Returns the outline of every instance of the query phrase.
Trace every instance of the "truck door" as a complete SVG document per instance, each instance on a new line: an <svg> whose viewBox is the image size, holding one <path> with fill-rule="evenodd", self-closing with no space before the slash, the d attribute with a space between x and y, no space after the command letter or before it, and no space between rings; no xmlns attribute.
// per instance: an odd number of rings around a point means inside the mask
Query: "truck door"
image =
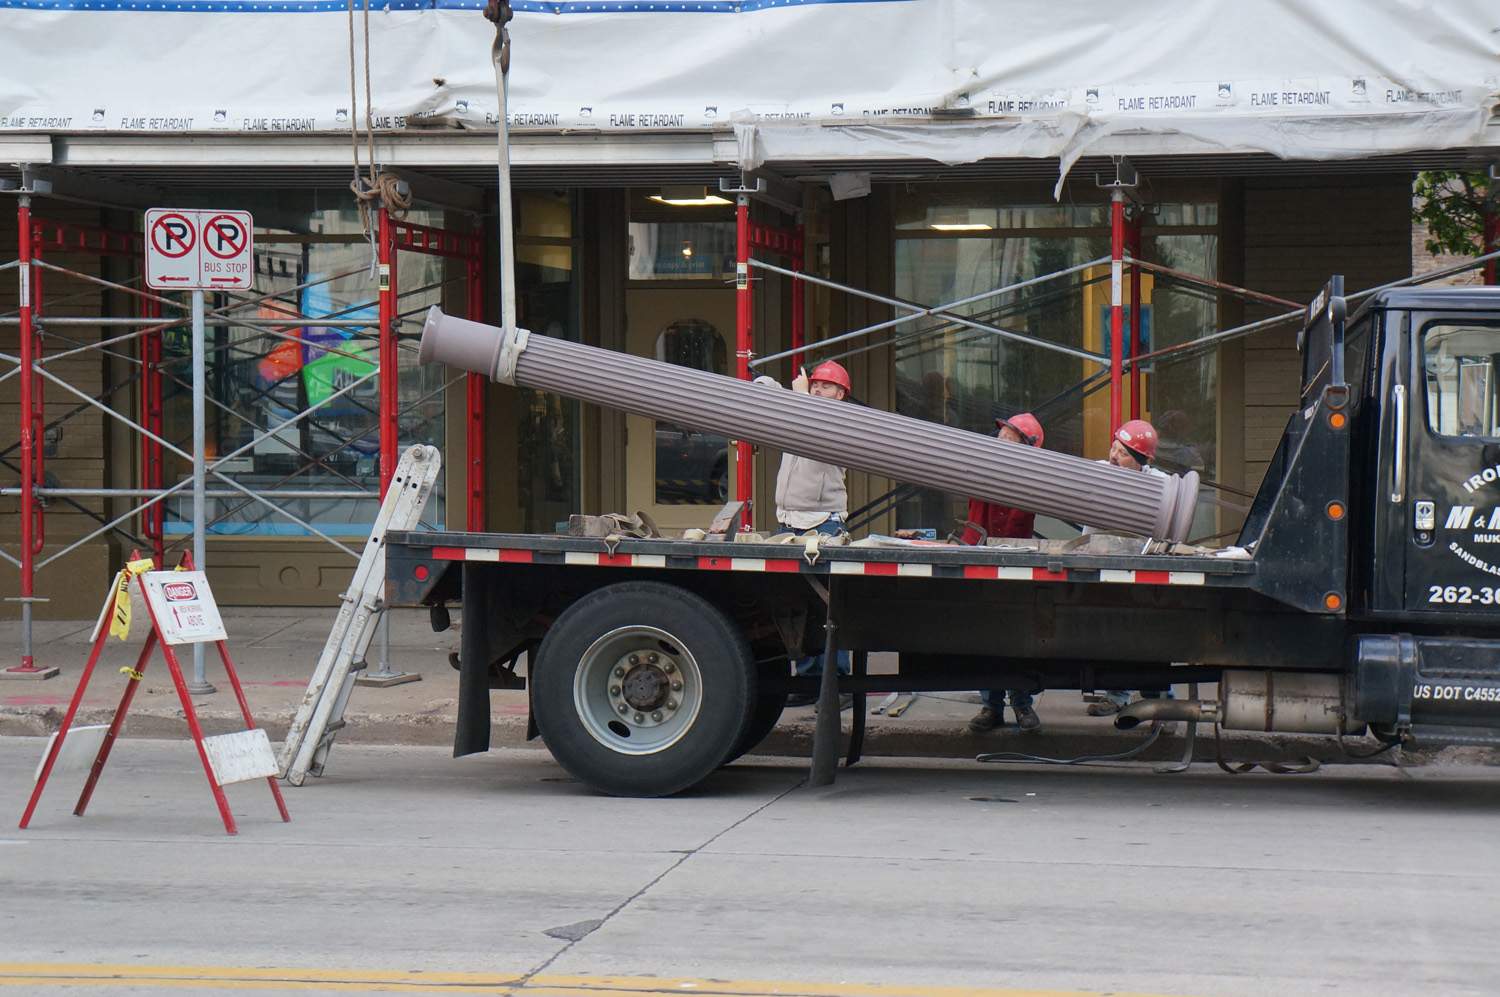
<svg viewBox="0 0 1500 997"><path fill-rule="evenodd" d="M1392 513L1404 519L1404 605L1408 612L1474 613L1492 615L1500 612L1500 318L1491 313L1430 313L1408 312L1410 366L1404 394L1393 384L1393 405L1406 408L1396 434L1389 476Z"/></svg>

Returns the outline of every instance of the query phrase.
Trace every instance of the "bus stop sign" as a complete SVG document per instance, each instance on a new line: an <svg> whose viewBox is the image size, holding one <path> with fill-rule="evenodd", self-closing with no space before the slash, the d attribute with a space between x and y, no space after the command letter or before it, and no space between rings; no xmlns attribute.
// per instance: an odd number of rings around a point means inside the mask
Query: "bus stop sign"
<svg viewBox="0 0 1500 997"><path fill-rule="evenodd" d="M146 282L149 287L161 290L250 290L254 284L253 219L249 213L240 211L154 208L147 211L145 219Z"/></svg>

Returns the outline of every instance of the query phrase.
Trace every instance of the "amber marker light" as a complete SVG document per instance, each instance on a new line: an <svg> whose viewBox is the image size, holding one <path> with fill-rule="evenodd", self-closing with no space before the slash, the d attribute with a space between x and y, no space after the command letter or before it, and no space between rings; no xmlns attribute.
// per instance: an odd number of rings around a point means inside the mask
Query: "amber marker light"
<svg viewBox="0 0 1500 997"><path fill-rule="evenodd" d="M1343 601L1341 595L1335 592L1328 592L1325 596L1323 601L1326 609L1330 611L1337 611L1342 607Z"/></svg>
<svg viewBox="0 0 1500 997"><path fill-rule="evenodd" d="M1331 413L1328 418L1329 425L1335 430L1339 430L1344 428L1347 422L1347 417L1345 413L1336 411Z"/></svg>
<svg viewBox="0 0 1500 997"><path fill-rule="evenodd" d="M1336 500L1328 504L1326 508L1326 512L1329 518L1334 521L1338 521L1343 519L1346 511L1344 505Z"/></svg>

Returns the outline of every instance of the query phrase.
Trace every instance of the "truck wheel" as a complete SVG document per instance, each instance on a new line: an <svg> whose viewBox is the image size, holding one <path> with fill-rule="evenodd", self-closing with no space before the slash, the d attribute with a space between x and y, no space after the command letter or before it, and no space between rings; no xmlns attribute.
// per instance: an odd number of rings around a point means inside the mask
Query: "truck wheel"
<svg viewBox="0 0 1500 997"><path fill-rule="evenodd" d="M533 681L533 708L537 726L554 757L572 776L600 791L621 796L665 796L690 788L718 767L741 740L756 703L754 665L747 642L720 611L692 592L659 582L626 582L605 587L580 599L558 617L539 647Z"/></svg>
<svg viewBox="0 0 1500 997"><path fill-rule="evenodd" d="M757 747L774 730L784 711L787 697L785 693L758 696L749 722L743 735L723 763L727 765Z"/></svg>

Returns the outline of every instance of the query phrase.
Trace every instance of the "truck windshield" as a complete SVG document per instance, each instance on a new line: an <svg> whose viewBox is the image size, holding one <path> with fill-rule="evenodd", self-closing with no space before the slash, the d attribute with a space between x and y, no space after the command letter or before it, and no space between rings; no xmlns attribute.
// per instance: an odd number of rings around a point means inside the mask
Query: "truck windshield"
<svg viewBox="0 0 1500 997"><path fill-rule="evenodd" d="M1500 437L1500 324L1445 321L1430 324L1423 330L1422 345L1424 361L1427 421L1430 431L1443 436L1493 438Z"/></svg>

